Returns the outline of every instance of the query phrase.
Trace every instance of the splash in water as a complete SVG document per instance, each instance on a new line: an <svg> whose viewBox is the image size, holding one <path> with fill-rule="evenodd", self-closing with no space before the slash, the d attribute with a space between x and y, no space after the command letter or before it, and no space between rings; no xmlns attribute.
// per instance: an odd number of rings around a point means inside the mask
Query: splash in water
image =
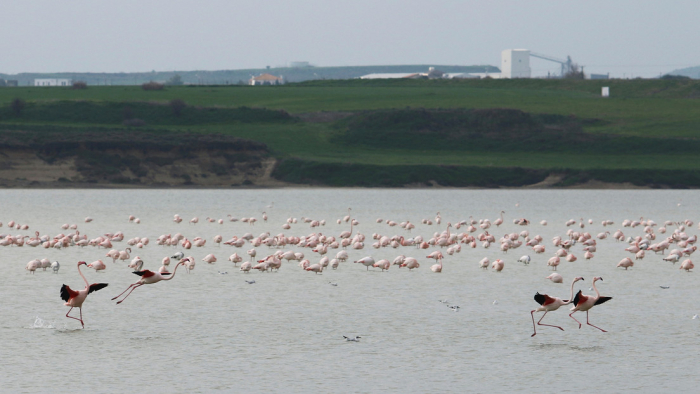
<svg viewBox="0 0 700 394"><path fill-rule="evenodd" d="M30 328L36 329L43 328L54 329L56 328L54 324L43 319L37 316L33 324Z"/></svg>

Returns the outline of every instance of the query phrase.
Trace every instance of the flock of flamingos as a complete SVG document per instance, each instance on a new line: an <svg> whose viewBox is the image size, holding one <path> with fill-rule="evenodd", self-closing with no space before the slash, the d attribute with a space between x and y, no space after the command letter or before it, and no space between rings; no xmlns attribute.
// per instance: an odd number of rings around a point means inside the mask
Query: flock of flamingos
<svg viewBox="0 0 700 394"><path fill-rule="evenodd" d="M244 253L235 252L228 257L228 261L245 273L255 270L262 272L279 271L284 260L288 264L294 260L302 270L320 274L327 268L336 269L349 258L348 248L358 251L365 249L366 240L374 249L387 248L400 249L417 254L418 258L400 254L392 261L365 256L353 262L366 267L386 271L394 265L411 270L420 268L419 259L436 260L429 268L434 273L442 273L444 254L451 255L459 254L462 248L489 248L496 245L504 253L523 246L534 253L543 254L548 249L541 235L530 236L530 220L523 218L514 219L513 223L522 227L522 231L505 234L498 239L491 233L502 225L504 210L495 221L469 219L443 225L439 211L434 219L422 219L421 225L443 227L441 232L434 232L431 236L411 235L416 226L410 221L398 223L392 220L376 219L377 224L386 224L389 228L400 227L404 235L386 235L374 233L370 242L362 232L356 231L360 223L351 217L351 208L346 215L336 223L348 228L337 235L326 235L317 230L326 226L325 220L288 218L280 227L287 232L297 223L308 225L317 232L306 235L293 236L282 233L272 236L268 231L257 236L249 233L224 241L221 235L214 236L211 242L238 249L252 247ZM562 261L573 262L579 258L573 254L578 244L585 260L593 259L598 243L610 237L629 246L623 250L631 254L616 265L626 270L634 265L635 260L644 259L648 253L663 254L663 260L674 263L681 261L680 269L690 272L695 266L688 257L696 250L697 235L690 236L684 231L694 223L690 220L665 222L660 227L652 220L623 220L620 228L641 230L641 235L626 237L622 230L601 232L594 235L585 230L586 226L592 227L594 221L581 219L566 221L567 232L550 240L555 252L547 263L553 272L546 278L556 283L562 283L563 277L555 271ZM132 247L137 250L149 246L149 238L131 238L125 243L130 245L122 250L114 249L112 244L124 242L123 232L104 234L91 239L80 233L76 225L63 224L62 229L74 231L52 236L35 232L35 236L0 234L0 246L57 248L90 247L109 249L105 256L114 262L130 260L128 267L140 278L112 300L122 297L116 304L122 303L135 289L144 285L172 280L181 265L188 273L195 269L196 259L180 251L163 258L161 267L155 271L143 269L144 262L139 256L131 257ZM536 336L536 325L564 328L541 323L546 314L568 304L573 304L569 316L582 326L573 315L577 311L586 312L587 324L605 332L588 321L588 311L612 298L600 295L595 285L602 277L592 278L592 285L596 295L584 295L580 289L574 296L574 285L585 278L577 277L571 282L571 294L567 300L538 293L533 298L541 306L531 311L534 332L531 336ZM74 290L64 284L60 290L60 296L70 308L66 317L80 321L83 328L82 305L90 293L108 287L107 283L89 283L80 269L83 265L96 271L105 270L108 265L100 259L89 263L82 261L77 263L78 272L86 284L83 290ZM154 242L161 246L169 246L188 251L205 245L208 241L201 237L187 238L180 233L160 235ZM27 263L26 270L33 274L38 270L59 272L60 262L36 259ZM504 260L483 258L478 264L480 268L501 272L505 267ZM7 228L27 232L30 226L9 221ZM212 265L218 260L213 254L209 254L200 260ZM258 219L251 217L239 219L252 227ZM517 260L523 264L530 264L531 256L525 254ZM207 218L206 222L223 224L226 220ZM80 309L80 318L69 315L74 308ZM602 220L603 229L615 224L610 220ZM140 224L140 219L129 215L129 222ZM534 312L545 312L536 324ZM262 258L258 258L258 249L269 251ZM180 223L184 220L178 215L174 215L173 222ZM195 226L200 220L196 217L188 222ZM263 211L261 219L267 223L268 215ZM229 214L227 221L240 221ZM543 220L538 225L547 226L548 222ZM304 250L313 257L305 258ZM175 267L170 273L172 260ZM94 220L88 217L86 223Z"/></svg>

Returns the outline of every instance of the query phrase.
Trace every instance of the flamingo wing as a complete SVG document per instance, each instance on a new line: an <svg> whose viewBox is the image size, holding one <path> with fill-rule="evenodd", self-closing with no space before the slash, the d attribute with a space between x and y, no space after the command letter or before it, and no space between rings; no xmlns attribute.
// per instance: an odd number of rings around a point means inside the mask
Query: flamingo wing
<svg viewBox="0 0 700 394"><path fill-rule="evenodd" d="M584 295L583 295L581 290L579 290L579 291L575 296L573 300L574 305L577 306L583 303L587 300L588 297Z"/></svg>
<svg viewBox="0 0 700 394"><path fill-rule="evenodd" d="M534 299L538 304L543 305L545 301L547 296L539 293L538 291L534 297Z"/></svg>
<svg viewBox="0 0 700 394"><path fill-rule="evenodd" d="M88 294L93 293L91 292L97 291L104 288L108 286L108 284L106 283L94 283L90 285L89 288Z"/></svg>
<svg viewBox="0 0 700 394"><path fill-rule="evenodd" d="M611 299L612 299L612 297L602 296L604 297L600 297L596 300L595 305L599 305L606 302Z"/></svg>
<svg viewBox="0 0 700 394"><path fill-rule="evenodd" d="M144 278L147 278L155 275L155 272L148 270L144 270L140 271L135 271L132 273L140 276Z"/></svg>
<svg viewBox="0 0 700 394"><path fill-rule="evenodd" d="M555 300L554 298L547 296L549 295L537 293L534 297L535 301L544 306L544 305L548 305L554 302Z"/></svg>
<svg viewBox="0 0 700 394"><path fill-rule="evenodd" d="M78 292L71 289L67 285L63 284L60 290L60 295L61 299L67 302L72 298L76 297L78 294Z"/></svg>

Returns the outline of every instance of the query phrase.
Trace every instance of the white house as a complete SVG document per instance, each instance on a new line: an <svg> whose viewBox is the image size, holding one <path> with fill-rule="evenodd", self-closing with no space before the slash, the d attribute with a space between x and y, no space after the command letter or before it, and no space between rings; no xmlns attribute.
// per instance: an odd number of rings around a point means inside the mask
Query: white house
<svg viewBox="0 0 700 394"><path fill-rule="evenodd" d="M280 85L285 83L283 77L277 77L270 74L266 73L258 76L254 77L249 80L249 84L253 86L258 85Z"/></svg>
<svg viewBox="0 0 700 394"><path fill-rule="evenodd" d="M72 80L70 79L34 79L34 86L71 86L72 84Z"/></svg>

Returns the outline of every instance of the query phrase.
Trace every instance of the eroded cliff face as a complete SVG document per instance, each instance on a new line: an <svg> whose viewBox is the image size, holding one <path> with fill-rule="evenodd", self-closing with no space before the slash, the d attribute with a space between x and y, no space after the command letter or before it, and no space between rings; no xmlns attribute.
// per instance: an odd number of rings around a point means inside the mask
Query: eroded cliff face
<svg viewBox="0 0 700 394"><path fill-rule="evenodd" d="M184 155L177 151L109 150L99 152L83 150L71 155L63 155L59 157L50 157L31 149L0 149L0 187L182 187L193 186L216 187L245 186L275 186L284 184L269 177L275 164L275 160L255 152L203 150L189 151Z"/></svg>
<svg viewBox="0 0 700 394"><path fill-rule="evenodd" d="M36 140L13 141L0 145L0 187L188 187L277 186L284 185L270 177L276 161L269 157L267 149L264 145L248 141L228 138L213 141L181 140L171 144L126 140L122 137L115 141L93 138L89 141L64 141L44 143Z"/></svg>

